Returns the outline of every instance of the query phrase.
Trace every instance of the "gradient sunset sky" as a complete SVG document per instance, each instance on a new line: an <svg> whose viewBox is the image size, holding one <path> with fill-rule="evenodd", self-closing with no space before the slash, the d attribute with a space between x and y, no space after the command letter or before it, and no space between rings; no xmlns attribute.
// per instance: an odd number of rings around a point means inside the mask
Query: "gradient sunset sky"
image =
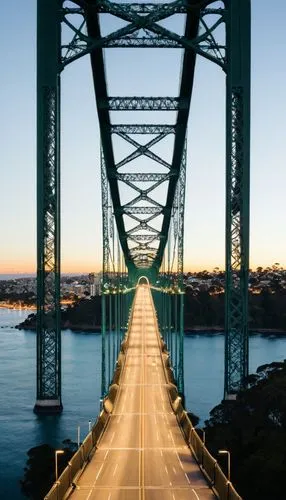
<svg viewBox="0 0 286 500"><path fill-rule="evenodd" d="M36 265L36 0L4 2L1 9L2 23L0 35L2 54L1 83L1 167L0 206L1 212L0 273L35 272ZM252 0L252 26L251 203L250 267L271 265L274 261L286 266L286 83L286 5L285 0ZM98 123L89 60L86 56L67 68L62 77L62 272L90 272L101 268L102 241L101 236L101 203ZM224 134L225 110L224 73L215 65L198 57L189 126L185 231L185 270L211 269L217 266L224 268L225 186ZM130 64L146 89L146 95L172 95L172 88L177 88L181 56L179 51L130 51L122 63L119 49L109 50L106 63L110 94L132 94L133 81L128 70ZM143 70L144 62L151 64L151 71Z"/></svg>

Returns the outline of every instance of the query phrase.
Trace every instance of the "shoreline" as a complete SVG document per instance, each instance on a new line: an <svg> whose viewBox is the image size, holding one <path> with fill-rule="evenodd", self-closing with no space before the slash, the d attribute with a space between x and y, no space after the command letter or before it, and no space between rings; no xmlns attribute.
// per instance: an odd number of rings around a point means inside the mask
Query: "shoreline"
<svg viewBox="0 0 286 500"><path fill-rule="evenodd" d="M3 309L19 310L36 311L36 306L22 305L17 304L5 303L1 302L0 304L0 308Z"/></svg>
<svg viewBox="0 0 286 500"><path fill-rule="evenodd" d="M192 328L185 328L184 333L186 336L191 335L220 335L224 334L224 328L220 327L194 327ZM101 333L101 325L73 324L66 324L61 327L62 330L70 330L74 332L82 333ZM271 336L272 335L286 335L286 331L279 329L259 329L249 329L249 335L257 335L262 334ZM16 329L21 330L36 330L35 325L22 325L20 324L15 326Z"/></svg>
<svg viewBox="0 0 286 500"><path fill-rule="evenodd" d="M184 332L186 335L191 334L203 334L201 335L208 334L223 334L224 332L225 331L223 327L211 327L198 326L190 328L185 328ZM286 335L286 330L279 329L275 328L250 328L249 331L250 334L268 334L270 335L275 334Z"/></svg>
<svg viewBox="0 0 286 500"><path fill-rule="evenodd" d="M192 335L211 335L209 334L218 335L222 335L224 332L224 328L219 326L207 326L197 325L192 327L185 327L184 332L185 336ZM66 323L62 325L61 329L66 330L68 329L74 332L99 333L101 332L101 325L90 325L86 323L76 324L70 324L68 320ZM271 336L272 335L286 335L286 331L278 328L249 328L249 334L251 335L262 334ZM36 311L36 306L22 306L18 304L13 304L0 302L0 309L17 310L32 312ZM25 320L14 327L15 329L22 330L37 330L35 325L24 324L28 319L27 317Z"/></svg>

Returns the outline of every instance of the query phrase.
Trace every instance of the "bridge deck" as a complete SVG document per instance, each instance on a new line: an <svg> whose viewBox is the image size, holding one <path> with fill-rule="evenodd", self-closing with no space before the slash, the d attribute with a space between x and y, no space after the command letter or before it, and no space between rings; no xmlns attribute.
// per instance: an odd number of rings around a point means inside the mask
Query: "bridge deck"
<svg viewBox="0 0 286 500"><path fill-rule="evenodd" d="M77 483L77 487L71 497L76 500L91 500L95 499L114 500L156 499L165 500L206 500L215 498L186 444L169 401L165 376L161 356L151 294L147 286L141 284L137 291L125 365L121 377L118 396L106 430L91 461L84 471Z"/></svg>

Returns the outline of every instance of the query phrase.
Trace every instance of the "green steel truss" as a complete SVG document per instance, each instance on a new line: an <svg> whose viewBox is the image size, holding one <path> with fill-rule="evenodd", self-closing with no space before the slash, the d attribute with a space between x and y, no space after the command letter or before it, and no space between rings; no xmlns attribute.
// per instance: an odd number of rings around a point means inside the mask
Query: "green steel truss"
<svg viewBox="0 0 286 500"><path fill-rule="evenodd" d="M102 145L117 227L122 248L130 275L137 276L140 269L149 270L150 276L156 276L160 268L168 234L176 186L179 176L192 91L196 52L193 46L184 52L182 75L179 96L171 97L108 97L104 65L102 45L97 45L97 41L100 37L100 14L108 12L129 23L126 29L135 32L148 29L153 30L161 29L156 23L177 13L177 4L160 4L146 7L148 12L143 7L126 4L118 4L91 2L86 8L79 4L86 23L86 33L93 48L90 54L102 141ZM111 124L110 111L177 111L176 124L164 126L151 124L126 124L116 127ZM146 189L142 189L142 182L150 182L151 174L157 174L153 172L133 174L131 178L121 173L121 169L141 156L146 157L165 169L165 175L158 178ZM191 9L183 13L186 18L185 38L191 41L197 38L200 18L200 8ZM151 148L163 140L168 134L174 134L173 156L170 164L154 153ZM119 162L115 163L112 136L116 135L134 147L134 151ZM168 183L166 201L163 206L152 197L152 191L164 183ZM126 184L134 190L134 198L125 204L121 203L119 182ZM132 137L136 127L140 132L140 136L149 134L151 138L147 143L143 144ZM133 221L138 224L128 229L126 226L126 216ZM74 57L79 57L80 52L63 59L63 64L67 64ZM148 236L153 232L154 238L144 240L144 235ZM157 221L162 215L163 219L159 227ZM77 31L75 43L77 46L79 34Z"/></svg>
<svg viewBox="0 0 286 500"><path fill-rule="evenodd" d="M226 110L226 210L226 316L225 320L226 330L225 369L225 398L231 397L237 393L248 373L248 283L249 261L249 178L250 156L250 0L234 0L227 2L226 25L226 40L228 53L226 79L226 95L227 99Z"/></svg>
<svg viewBox="0 0 286 500"><path fill-rule="evenodd" d="M114 229L114 212L106 172L106 168L104 156L101 149L101 179L102 201L102 220L103 242L103 264L102 269L103 273L102 282L102 380L101 393L103 398L106 395L108 388L112 381L121 344L127 329L130 309L134 296L135 287L130 285L126 266L117 233Z"/></svg>
<svg viewBox="0 0 286 500"><path fill-rule="evenodd" d="M184 291L183 268L184 264L183 260L184 242L184 218L185 196L186 174L186 147L185 147L182 158L180 174L176 188L174 203L172 209L171 220L168 237L168 243L165 249L161 269L156 284L151 287L156 306L161 334L166 344L170 357L171 364L174 374L174 382L177 384L180 395L184 398Z"/></svg>
<svg viewBox="0 0 286 500"><path fill-rule="evenodd" d="M116 272L126 281L126 273L109 268L108 260L117 253L111 249L115 244L114 234L116 227L130 282L134 283L140 274L147 274L155 286L156 281L172 282L172 287L182 291L182 270L183 254L183 216L174 219L175 206L183 206L183 193L177 191L182 168L185 163L185 140L192 93L196 56L199 55L220 67L226 74L226 316L225 397L235 394L242 384L248 369L247 305L249 224L249 144L250 82L250 0L178 0L168 3L118 3L105 0L38 0L38 382L37 407L61 409L60 378L59 249L60 245L59 222L59 182L60 72L69 64L83 56L90 54L102 144L102 161L103 203L104 275L103 284L108 292L105 298L105 325L113 325L111 299L107 298L114 289L114 279ZM118 48L183 48L182 72L178 96L108 96L103 49ZM115 124L111 122L111 113L118 112L158 112L158 117L164 111L176 116L174 123L142 122ZM152 149L167 137L173 137L172 159L168 162ZM158 165L158 172L154 167L149 171L137 173L128 168L131 163L142 157ZM173 236L177 233L177 271L172 273L166 251L170 251L171 227ZM101 36L101 21L106 13L120 20L120 26L105 35ZM133 147L134 151L119 161L115 160L114 137ZM163 24L175 16L183 16L186 25L180 34ZM133 198L124 204L121 194L122 185L134 192ZM159 186L166 186L166 200L162 203L154 194ZM103 394L110 379L105 373L103 377ZM183 314L181 306L180 312L176 309L175 317ZM178 363L176 377L181 377ZM142 136L149 138L150 139L142 143Z"/></svg>
<svg viewBox="0 0 286 500"><path fill-rule="evenodd" d="M61 46L59 2L52 2L38 1L38 9L37 100L37 236L38 240L37 253L37 397L34 411L39 413L44 412L58 412L62 411L61 392L61 357L60 326L60 201L59 197L60 177L60 71Z"/></svg>

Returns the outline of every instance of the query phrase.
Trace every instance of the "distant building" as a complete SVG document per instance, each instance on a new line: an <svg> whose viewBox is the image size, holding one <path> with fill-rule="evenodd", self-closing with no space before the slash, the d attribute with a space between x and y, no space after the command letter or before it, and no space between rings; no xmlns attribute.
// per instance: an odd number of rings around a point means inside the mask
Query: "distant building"
<svg viewBox="0 0 286 500"><path fill-rule="evenodd" d="M94 296L101 295L101 274L89 273L88 277L89 279L90 292L90 296Z"/></svg>

